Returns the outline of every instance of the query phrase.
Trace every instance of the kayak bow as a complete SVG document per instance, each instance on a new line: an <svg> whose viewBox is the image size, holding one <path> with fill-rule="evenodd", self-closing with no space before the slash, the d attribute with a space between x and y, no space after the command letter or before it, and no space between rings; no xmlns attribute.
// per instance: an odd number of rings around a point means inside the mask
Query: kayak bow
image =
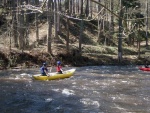
<svg viewBox="0 0 150 113"><path fill-rule="evenodd" d="M139 67L140 70L145 71L150 71L150 67L148 68L143 67Z"/></svg>

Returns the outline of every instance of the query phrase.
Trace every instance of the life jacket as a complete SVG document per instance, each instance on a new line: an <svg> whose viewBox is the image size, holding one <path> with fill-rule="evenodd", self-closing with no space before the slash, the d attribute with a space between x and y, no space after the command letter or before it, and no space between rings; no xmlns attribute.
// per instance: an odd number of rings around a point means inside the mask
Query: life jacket
<svg viewBox="0 0 150 113"><path fill-rule="evenodd" d="M44 74L46 69L47 72L48 71L46 67L42 66L40 69L41 74Z"/></svg>
<svg viewBox="0 0 150 113"><path fill-rule="evenodd" d="M63 66L57 66L56 68L57 72L60 72L62 67Z"/></svg>

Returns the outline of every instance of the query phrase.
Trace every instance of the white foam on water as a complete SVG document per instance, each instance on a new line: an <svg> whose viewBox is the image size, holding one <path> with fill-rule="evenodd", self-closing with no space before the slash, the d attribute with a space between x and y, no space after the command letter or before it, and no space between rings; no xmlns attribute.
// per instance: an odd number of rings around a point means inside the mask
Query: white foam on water
<svg viewBox="0 0 150 113"><path fill-rule="evenodd" d="M52 89L53 91L58 92L59 92L59 89Z"/></svg>
<svg viewBox="0 0 150 113"><path fill-rule="evenodd" d="M31 74L23 73L18 76L23 77L32 77L32 75Z"/></svg>
<svg viewBox="0 0 150 113"><path fill-rule="evenodd" d="M117 98L115 97L110 97L114 100Z"/></svg>
<svg viewBox="0 0 150 113"><path fill-rule="evenodd" d="M127 81L122 81L123 83L127 83Z"/></svg>
<svg viewBox="0 0 150 113"><path fill-rule="evenodd" d="M16 76L15 80L16 79L17 80L21 78L17 76Z"/></svg>
<svg viewBox="0 0 150 113"><path fill-rule="evenodd" d="M73 90L65 89L62 90L62 94L63 94L67 96L71 95L75 95Z"/></svg>
<svg viewBox="0 0 150 113"><path fill-rule="evenodd" d="M76 85L76 82L71 83L75 85Z"/></svg>
<svg viewBox="0 0 150 113"><path fill-rule="evenodd" d="M122 75L119 74L113 74L112 77L118 77Z"/></svg>
<svg viewBox="0 0 150 113"><path fill-rule="evenodd" d="M121 110L121 112L126 112L126 109L119 106L120 105L114 104L115 107L111 107L111 108L115 108ZM129 112L128 111L128 113L129 113Z"/></svg>
<svg viewBox="0 0 150 113"><path fill-rule="evenodd" d="M98 94L100 93L97 91L93 91L93 93Z"/></svg>
<svg viewBox="0 0 150 113"><path fill-rule="evenodd" d="M100 105L101 104L97 101L92 100L89 98L82 98L84 99L80 99L80 102L84 104L85 105L91 105L96 107L97 109Z"/></svg>
<svg viewBox="0 0 150 113"><path fill-rule="evenodd" d="M112 83L116 83L116 80L112 80Z"/></svg>
<svg viewBox="0 0 150 113"><path fill-rule="evenodd" d="M26 73L21 73L23 74L19 74L22 76L29 75Z"/></svg>
<svg viewBox="0 0 150 113"><path fill-rule="evenodd" d="M44 100L46 101L44 102L50 102L54 99L50 98L48 98Z"/></svg>
<svg viewBox="0 0 150 113"><path fill-rule="evenodd" d="M100 84L98 80L95 80L91 81L93 84L98 85Z"/></svg>
<svg viewBox="0 0 150 113"><path fill-rule="evenodd" d="M88 88L85 86L83 86L79 89L87 90Z"/></svg>

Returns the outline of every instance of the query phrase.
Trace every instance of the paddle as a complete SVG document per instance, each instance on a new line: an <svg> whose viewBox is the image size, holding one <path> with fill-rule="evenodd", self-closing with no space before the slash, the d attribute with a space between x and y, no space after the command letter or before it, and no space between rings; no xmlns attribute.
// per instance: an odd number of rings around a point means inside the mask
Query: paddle
<svg viewBox="0 0 150 113"><path fill-rule="evenodd" d="M64 72L61 68L60 70L61 70L63 75Z"/></svg>

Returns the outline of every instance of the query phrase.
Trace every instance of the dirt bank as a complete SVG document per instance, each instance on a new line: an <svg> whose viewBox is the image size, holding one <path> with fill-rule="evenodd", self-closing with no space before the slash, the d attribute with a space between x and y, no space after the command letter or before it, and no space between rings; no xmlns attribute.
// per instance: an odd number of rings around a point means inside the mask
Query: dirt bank
<svg viewBox="0 0 150 113"><path fill-rule="evenodd" d="M49 66L55 66L57 60L61 60L63 66L83 66L108 65L143 65L147 59L148 58L138 58L134 55L123 56L123 59L121 63L118 62L117 55L99 54L84 54L80 55L76 54L67 54L64 52L59 53L56 55L52 55L46 52L34 51L25 51L25 52L13 50L11 52L5 49L5 50L0 49L0 69L5 69L17 67L20 68L25 68L40 67L43 62L47 62Z"/></svg>

